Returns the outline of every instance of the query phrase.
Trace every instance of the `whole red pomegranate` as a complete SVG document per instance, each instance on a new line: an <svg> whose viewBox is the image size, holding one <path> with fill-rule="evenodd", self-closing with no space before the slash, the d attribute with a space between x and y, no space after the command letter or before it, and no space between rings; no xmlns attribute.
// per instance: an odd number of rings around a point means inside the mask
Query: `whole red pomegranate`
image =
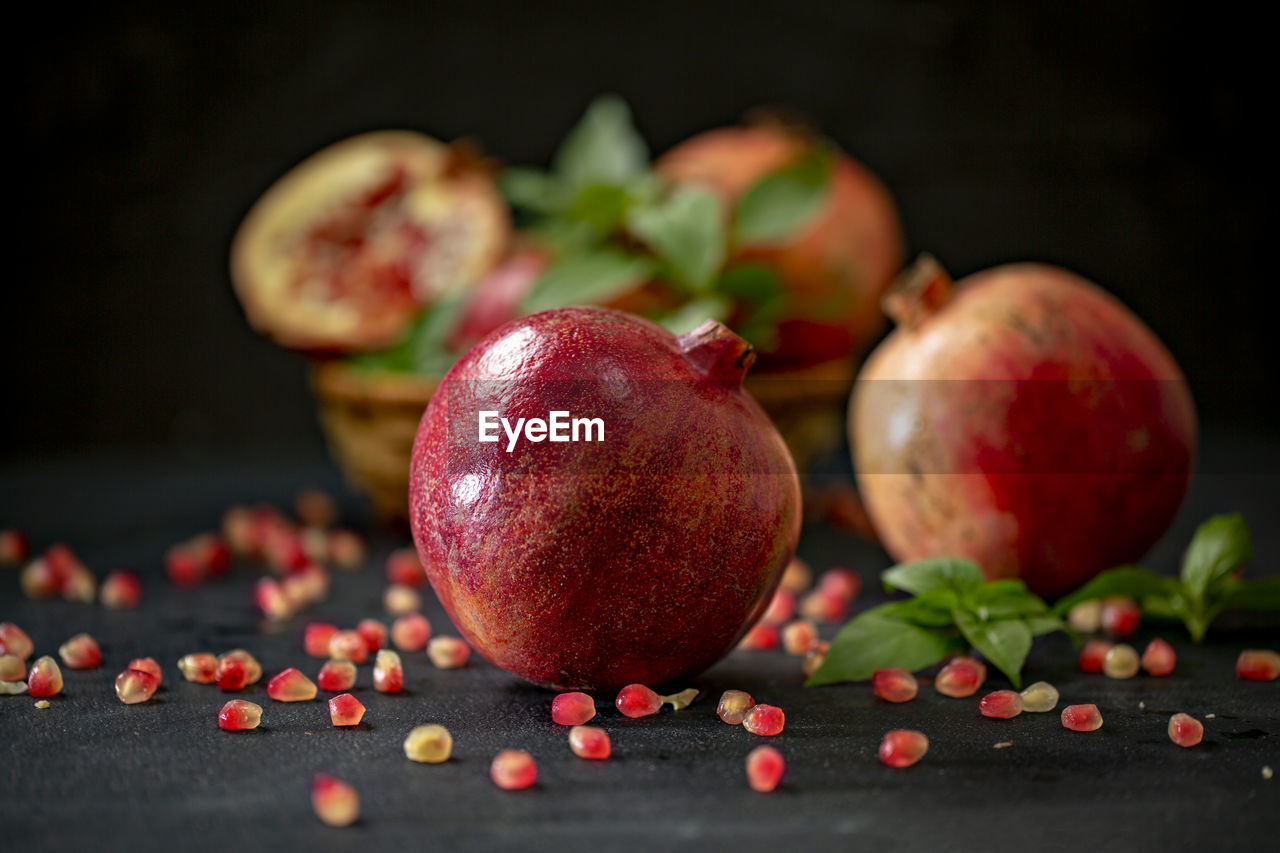
<svg viewBox="0 0 1280 853"><path fill-rule="evenodd" d="M415 442L409 484L410 518L419 554L435 591L460 632L489 661L532 682L567 689L605 689L636 682L656 685L701 671L725 655L763 612L797 543L801 512L798 480L789 452L769 419L740 386L754 355L747 343L713 321L680 338L641 318L608 309L572 308L544 312L509 323L480 342L451 369L424 414ZM601 428L571 429L578 440L553 440L550 422L557 411L573 421L599 419ZM497 441L480 441L482 418L503 420Z"/></svg>
<svg viewBox="0 0 1280 853"><path fill-rule="evenodd" d="M1066 270L1034 264L1006 265L973 275L955 286L933 260L925 258L886 296L886 309L900 325L869 357L857 380L850 408L850 434L859 488L885 548L900 561L947 554L973 558L991 578L1020 577L1038 594L1053 595L1069 591L1102 570L1139 559L1168 528L1185 494L1193 464L1196 422L1192 398L1177 364L1155 335L1116 299Z"/></svg>
<svg viewBox="0 0 1280 853"><path fill-rule="evenodd" d="M872 173L843 153L835 154L827 196L818 211L792 235L777 243L740 246L730 263L758 262L776 270L785 288L785 303L779 318L777 344L760 356L760 369L791 369L862 353L883 327L878 298L902 265L902 237L895 207L886 189ZM723 128L702 133L677 146L658 159L656 170L678 183L694 183L709 187L733 207L758 180L810 153L820 143L809 136L777 123Z"/></svg>

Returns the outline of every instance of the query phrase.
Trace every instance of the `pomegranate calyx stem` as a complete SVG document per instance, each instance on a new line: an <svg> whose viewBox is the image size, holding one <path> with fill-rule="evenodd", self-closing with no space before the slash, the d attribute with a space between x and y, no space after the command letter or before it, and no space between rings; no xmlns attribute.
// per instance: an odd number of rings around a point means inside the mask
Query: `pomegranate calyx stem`
<svg viewBox="0 0 1280 853"><path fill-rule="evenodd" d="M709 320L692 331L678 338L677 342L684 357L697 369L711 379L729 384L740 385L747 371L755 360L755 349L746 341L720 322Z"/></svg>
<svg viewBox="0 0 1280 853"><path fill-rule="evenodd" d="M946 270L931 255L924 253L909 267L901 273L885 294L882 307L898 326L908 329L917 328L923 321L937 312L950 300L954 292L953 282Z"/></svg>

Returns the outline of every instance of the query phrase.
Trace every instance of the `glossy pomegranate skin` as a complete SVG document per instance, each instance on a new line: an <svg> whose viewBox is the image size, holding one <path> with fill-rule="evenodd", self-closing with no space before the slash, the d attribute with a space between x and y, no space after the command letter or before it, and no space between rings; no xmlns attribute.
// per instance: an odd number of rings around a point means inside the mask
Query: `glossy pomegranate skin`
<svg viewBox="0 0 1280 853"><path fill-rule="evenodd" d="M441 602L466 640L494 664L536 683L567 690L609 689L636 682L657 685L699 672L726 654L764 611L800 536L800 496L794 465L781 438L759 406L739 389L751 350L723 327L713 323L679 339L644 319L606 309L570 307L515 320L480 342L448 374L424 415L415 443L410 478L411 523L421 558ZM553 409L605 420L605 442L522 443L508 454L505 443L477 442L477 410L498 409L508 419L545 416Z"/></svg>
<svg viewBox="0 0 1280 853"><path fill-rule="evenodd" d="M1083 279L1059 268L1033 264L1001 266L969 277L932 308L917 300L919 315L893 332L869 357L859 377L850 406L850 434L860 490L883 544L896 559L909 560L945 554L973 558L990 577L1021 577L1037 594L1054 595L1071 590L1102 570L1138 560L1168 528L1186 492L1194 459L1196 420L1192 398L1177 364L1156 336L1117 300Z"/></svg>

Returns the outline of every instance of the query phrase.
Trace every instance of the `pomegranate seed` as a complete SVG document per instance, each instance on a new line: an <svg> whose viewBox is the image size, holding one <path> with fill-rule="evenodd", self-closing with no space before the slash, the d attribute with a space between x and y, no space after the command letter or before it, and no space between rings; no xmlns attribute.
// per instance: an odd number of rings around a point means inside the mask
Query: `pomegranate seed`
<svg viewBox="0 0 1280 853"><path fill-rule="evenodd" d="M751 628L739 643L738 648L744 650L767 650L776 648L779 640L779 632L775 625L760 622Z"/></svg>
<svg viewBox="0 0 1280 853"><path fill-rule="evenodd" d="M206 574L215 576L223 574L227 571L230 565L230 552L226 543L217 535L210 533L204 533L194 537L186 543L186 548L200 567Z"/></svg>
<svg viewBox="0 0 1280 853"><path fill-rule="evenodd" d="M136 669L126 669L115 678L115 691L122 704L136 704L145 702L153 696L161 681L150 672Z"/></svg>
<svg viewBox="0 0 1280 853"><path fill-rule="evenodd" d="M384 592L383 599L384 610L391 615L398 616L418 612L422 607L422 597L416 590L411 587L400 584L393 584L388 586Z"/></svg>
<svg viewBox="0 0 1280 853"><path fill-rule="evenodd" d="M337 626L330 623L316 622L310 622L304 630L304 649L308 655L318 658L328 658L331 639L338 630Z"/></svg>
<svg viewBox="0 0 1280 853"><path fill-rule="evenodd" d="M299 570L307 566L310 560L301 536L293 529L286 527L274 528L266 537L263 552L263 556L269 567L277 571L286 573Z"/></svg>
<svg viewBox="0 0 1280 853"><path fill-rule="evenodd" d="M61 592L63 598L68 601L87 603L93 603L97 590L97 580L83 565L75 564L68 572L62 583Z"/></svg>
<svg viewBox="0 0 1280 853"><path fill-rule="evenodd" d="M355 630L364 640L369 654L374 654L386 646L388 633L386 625L379 621L371 618L362 620L357 626Z"/></svg>
<svg viewBox="0 0 1280 853"><path fill-rule="evenodd" d="M317 691L316 684L296 668L291 667L279 673L268 682L267 692L269 697L276 701L285 702L310 701L315 698Z"/></svg>
<svg viewBox="0 0 1280 853"><path fill-rule="evenodd" d="M414 587L421 587L425 585L427 579L422 565L414 548L406 547L393 550L388 557L385 565L386 577L390 583Z"/></svg>
<svg viewBox="0 0 1280 853"><path fill-rule="evenodd" d="M206 684L213 683L216 679L218 664L217 658L210 653L192 653L186 655L178 661L178 667L187 681Z"/></svg>
<svg viewBox="0 0 1280 853"><path fill-rule="evenodd" d="M103 606L112 609L135 609L141 604L141 581L135 573L124 570L114 570L107 575L100 588L99 597Z"/></svg>
<svg viewBox="0 0 1280 853"><path fill-rule="evenodd" d="M595 701L587 694L580 692L568 692L559 694L552 700L551 713L553 722L561 725L572 726L578 726L592 719L596 714Z"/></svg>
<svg viewBox="0 0 1280 853"><path fill-rule="evenodd" d="M102 653L95 639L86 633L80 633L70 638L59 647L59 656L65 665L71 669L89 669L99 667L102 662Z"/></svg>
<svg viewBox="0 0 1280 853"><path fill-rule="evenodd" d="M893 703L901 703L909 701L915 698L918 692L918 681L909 671L899 668L877 670L872 677L873 688L876 696L885 701Z"/></svg>
<svg viewBox="0 0 1280 853"><path fill-rule="evenodd" d="M327 692L343 692L348 690L354 685L357 674L356 666L349 661L329 660L322 667L318 675L318 686Z"/></svg>
<svg viewBox="0 0 1280 853"><path fill-rule="evenodd" d="M879 757L882 763L890 767L901 768L909 767L917 763L926 754L929 744L927 736L916 730L897 729L886 732L879 749Z"/></svg>
<svg viewBox="0 0 1280 853"><path fill-rule="evenodd" d="M329 536L325 530L314 527L307 527L299 534L303 549L311 563L318 563L329 562Z"/></svg>
<svg viewBox="0 0 1280 853"><path fill-rule="evenodd" d="M34 560L27 564L21 572L19 582L24 595L29 598L37 600L51 598L59 593L61 586L61 579L56 573L46 558L42 557Z"/></svg>
<svg viewBox="0 0 1280 853"><path fill-rule="evenodd" d="M366 711L365 706L357 699L349 693L343 693L329 699L329 709L332 725L336 727L353 726L359 725Z"/></svg>
<svg viewBox="0 0 1280 853"><path fill-rule="evenodd" d="M760 736L773 736L782 732L785 724L785 715L782 709L768 704L756 704L743 716L742 725L747 731Z"/></svg>
<svg viewBox="0 0 1280 853"><path fill-rule="evenodd" d="M1246 650L1241 652L1236 663L1236 675L1242 679L1256 681L1272 681L1280 677L1280 654L1270 650Z"/></svg>
<svg viewBox="0 0 1280 853"><path fill-rule="evenodd" d="M245 700L233 699L224 704L219 713L218 719L220 728L230 731L255 729L259 726L263 710L261 706Z"/></svg>
<svg viewBox="0 0 1280 853"><path fill-rule="evenodd" d="M337 520L338 514L337 503L331 495L322 489L314 487L308 487L299 492L294 501L294 512L297 518L306 526L316 528L328 528Z"/></svg>
<svg viewBox="0 0 1280 853"><path fill-rule="evenodd" d="M367 553L364 542L361 537L349 530L333 530L328 533L327 547L329 560L340 568L349 569L358 568L365 560Z"/></svg>
<svg viewBox="0 0 1280 853"><path fill-rule="evenodd" d="M163 673L161 667L155 659L150 657L136 658L129 662L127 669L137 670L151 674L156 680L157 686L161 685L163 678Z"/></svg>
<svg viewBox="0 0 1280 853"><path fill-rule="evenodd" d="M17 565L26 560L29 548L27 537L21 531L14 529L2 529L0 533L0 565Z"/></svg>
<svg viewBox="0 0 1280 853"><path fill-rule="evenodd" d="M833 594L827 590L819 589L805 596L799 603L798 609L800 614L805 617L821 623L833 623L843 621L847 613L848 601Z"/></svg>
<svg viewBox="0 0 1280 853"><path fill-rule="evenodd" d="M63 679L61 671L53 657L45 655L39 658L31 665L27 681L29 693L32 697L41 698L53 696L59 693L63 687Z"/></svg>
<svg viewBox="0 0 1280 853"><path fill-rule="evenodd" d="M1068 612L1067 620L1070 628L1075 631L1088 634L1098 632L1101 627L1101 621L1102 601L1097 599L1082 602L1072 607Z"/></svg>
<svg viewBox="0 0 1280 853"><path fill-rule="evenodd" d="M793 557L785 569L780 586L796 595L804 593L812 586L813 580L812 571L808 565L798 557Z"/></svg>
<svg viewBox="0 0 1280 853"><path fill-rule="evenodd" d="M431 634L431 625L427 618L418 613L412 613L398 617L393 624L390 633L392 642L400 651L413 652L422 651L426 646Z"/></svg>
<svg viewBox="0 0 1280 853"><path fill-rule="evenodd" d="M783 628L781 634L784 650L789 654L799 656L804 655L813 645L817 640L817 628L811 620L797 620L790 623Z"/></svg>
<svg viewBox="0 0 1280 853"><path fill-rule="evenodd" d="M1161 638L1155 638L1148 644L1141 657L1141 666L1150 676L1166 676L1173 672L1176 665L1176 653L1170 644Z"/></svg>
<svg viewBox="0 0 1280 853"><path fill-rule="evenodd" d="M1117 679L1125 679L1132 678L1139 670L1140 664L1139 655L1133 647L1127 644L1120 643L1113 646L1107 651L1103 661L1103 672L1107 677Z"/></svg>
<svg viewBox="0 0 1280 853"><path fill-rule="evenodd" d="M388 649L382 649L377 654L373 674L374 689L383 693L397 693L403 689L404 679L403 669L400 657L396 652Z"/></svg>
<svg viewBox="0 0 1280 853"><path fill-rule="evenodd" d="M732 725L740 725L748 711L755 705L754 699L744 691L731 689L725 691L720 698L716 712L718 717L725 723Z"/></svg>
<svg viewBox="0 0 1280 853"><path fill-rule="evenodd" d="M1104 658L1113 646L1112 642L1101 640L1094 640L1086 642L1080 653L1078 663L1080 671L1086 673L1103 673Z"/></svg>
<svg viewBox="0 0 1280 853"><path fill-rule="evenodd" d="M311 800L314 812L321 822L331 827L346 827L355 823L359 817L360 807L359 796L353 787L331 776L320 773L314 777L311 788Z"/></svg>
<svg viewBox="0 0 1280 853"><path fill-rule="evenodd" d="M660 695L660 700L665 704L670 704L674 710L678 711L688 707L701 693L697 688L688 688L674 694L666 695Z"/></svg>
<svg viewBox="0 0 1280 853"><path fill-rule="evenodd" d="M1071 705L1064 708L1061 715L1061 720L1064 727L1074 731L1089 732L1099 729L1104 722L1096 704L1082 704L1080 705Z"/></svg>
<svg viewBox="0 0 1280 853"><path fill-rule="evenodd" d="M239 506L233 506L224 513L221 526L222 534L231 551L241 556L254 556L253 525L252 513L249 509Z"/></svg>
<svg viewBox="0 0 1280 853"><path fill-rule="evenodd" d="M1168 726L1168 734L1171 740L1180 747L1188 748L1198 745L1202 740L1204 728L1202 723L1193 717L1184 713L1177 713L1171 716Z"/></svg>
<svg viewBox="0 0 1280 853"><path fill-rule="evenodd" d="M443 726L437 724L419 725L411 730L405 740L403 746L406 757L414 762L435 764L445 762L450 758L453 742L450 732Z"/></svg>
<svg viewBox="0 0 1280 853"><path fill-rule="evenodd" d="M28 685L25 680L11 681L0 680L0 695L17 695L28 691Z"/></svg>
<svg viewBox="0 0 1280 853"><path fill-rule="evenodd" d="M774 593L767 608L762 616L760 621L767 624L780 625L791 619L794 614L796 601L794 593L789 590L780 587Z"/></svg>
<svg viewBox="0 0 1280 853"><path fill-rule="evenodd" d="M200 584L204 580L205 572L194 554L186 545L176 545L169 548L165 555L165 569L168 576L173 583L183 587L193 587Z"/></svg>
<svg viewBox="0 0 1280 853"><path fill-rule="evenodd" d="M1102 630L1109 636L1116 638L1128 637L1136 632L1141 618L1141 611L1137 604L1131 599L1123 597L1114 597L1101 600L1100 621Z"/></svg>
<svg viewBox="0 0 1280 853"><path fill-rule="evenodd" d="M368 646L364 638L354 630L341 630L332 635L329 646L329 654L331 658L339 660L349 660L356 664L362 664L366 662L369 652Z"/></svg>
<svg viewBox="0 0 1280 853"><path fill-rule="evenodd" d="M749 785L754 791L766 793L776 789L785 771L785 760L780 752L771 746L764 745L755 748L748 755L746 761L746 773Z"/></svg>
<svg viewBox="0 0 1280 853"><path fill-rule="evenodd" d="M68 601L91 602L94 598L96 591L96 580L75 553L67 545L57 544L49 548L45 553L43 559L43 568L36 567L35 576L36 585L45 584L46 588L38 591L42 594L32 597L46 597L56 592ZM51 582L54 588L50 592L47 587Z"/></svg>
<svg viewBox="0 0 1280 853"><path fill-rule="evenodd" d="M330 575L327 569L314 563L308 563L305 567L284 578L283 585L287 596L293 599L299 599L305 603L312 604L320 603L328 598L331 582Z"/></svg>
<svg viewBox="0 0 1280 853"><path fill-rule="evenodd" d="M273 620L284 620L293 615L300 608L301 603L293 599L287 594L283 585L271 577L262 577L255 582L254 591L254 603L266 618Z"/></svg>
<svg viewBox="0 0 1280 853"><path fill-rule="evenodd" d="M821 574L817 589L847 603L855 599L859 594L861 587L861 578L850 569L842 567L834 567Z"/></svg>
<svg viewBox="0 0 1280 853"><path fill-rule="evenodd" d="M941 694L954 698L961 698L973 695L985 680L985 666L971 658L957 657L941 669L935 680L935 689Z"/></svg>
<svg viewBox="0 0 1280 853"><path fill-rule="evenodd" d="M579 758L594 760L605 760L611 756L611 741L606 731L602 728L582 725L574 725L569 732L568 739L571 751Z"/></svg>
<svg viewBox="0 0 1280 853"><path fill-rule="evenodd" d="M811 676L824 662L831 643L824 641L817 641L806 653L802 665L802 671L805 676Z"/></svg>
<svg viewBox="0 0 1280 853"><path fill-rule="evenodd" d="M12 654L0 654L0 681L7 682L22 682L26 680L26 668L25 661L19 656Z"/></svg>
<svg viewBox="0 0 1280 853"><path fill-rule="evenodd" d="M632 718L637 718L657 714L662 704L661 696L643 684L632 684L620 689L615 701L616 706L623 715Z"/></svg>
<svg viewBox="0 0 1280 853"><path fill-rule="evenodd" d="M227 652L220 656L219 660L226 659L237 660L245 664L247 679L247 684L253 684L258 682L262 676L262 669L258 661L252 654L241 648L237 648Z"/></svg>
<svg viewBox="0 0 1280 853"><path fill-rule="evenodd" d="M1020 694L1012 690L997 690L986 695L980 700L979 707L980 712L983 716L1000 719L1008 719L1018 716L1023 710L1023 701Z"/></svg>
<svg viewBox="0 0 1280 853"><path fill-rule="evenodd" d="M23 660L28 659L34 650L34 646L29 636L16 624L9 622L2 622L0 626L0 654L6 654L13 655Z"/></svg>
<svg viewBox="0 0 1280 853"><path fill-rule="evenodd" d="M460 638L448 636L438 636L430 639L427 648L427 654L432 664L438 668L445 669L459 668L465 665L470 655L470 647Z"/></svg>
<svg viewBox="0 0 1280 853"><path fill-rule="evenodd" d="M1027 712L1040 713L1051 711L1055 708L1059 700L1059 692L1055 687L1047 682L1040 681L1030 685L1021 692L1023 710Z"/></svg>
<svg viewBox="0 0 1280 853"><path fill-rule="evenodd" d="M535 783L537 775L536 765L531 755L523 750L506 749L498 753L491 763L490 776L495 785L504 790L516 790L529 788Z"/></svg>
<svg viewBox="0 0 1280 853"><path fill-rule="evenodd" d="M223 657L218 660L216 672L216 683L221 690L229 692L239 691L249 684L249 672L247 664L243 661L235 659L230 659Z"/></svg>

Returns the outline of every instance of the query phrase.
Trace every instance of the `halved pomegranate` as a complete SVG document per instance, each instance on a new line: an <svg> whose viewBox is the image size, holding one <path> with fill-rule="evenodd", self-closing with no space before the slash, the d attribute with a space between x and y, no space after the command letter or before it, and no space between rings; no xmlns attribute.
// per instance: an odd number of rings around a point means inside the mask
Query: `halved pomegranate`
<svg viewBox="0 0 1280 853"><path fill-rule="evenodd" d="M252 326L286 347L315 352L344 352L376 349L395 342L417 311L447 292L482 277L503 253L510 228L509 213L487 174L465 163L454 149L423 135L407 131L380 131L350 138L314 154L277 181L250 210L235 236L230 257L234 286Z"/></svg>

